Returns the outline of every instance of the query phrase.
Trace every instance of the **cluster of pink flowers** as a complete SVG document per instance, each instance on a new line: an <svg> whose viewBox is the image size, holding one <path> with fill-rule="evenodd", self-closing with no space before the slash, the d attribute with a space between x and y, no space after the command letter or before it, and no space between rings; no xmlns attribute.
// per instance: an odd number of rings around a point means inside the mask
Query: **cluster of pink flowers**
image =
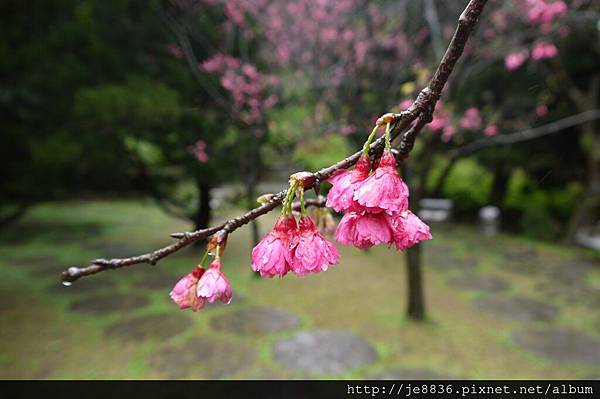
<svg viewBox="0 0 600 399"><path fill-rule="evenodd" d="M200 264L191 272L178 281L170 293L171 299L182 309L190 308L194 311L200 310L208 303L212 303L219 301L226 304L230 303L232 296L231 286L221 269L221 263L219 258L216 258L206 271Z"/></svg>
<svg viewBox="0 0 600 399"><path fill-rule="evenodd" d="M507 54L504 60L505 67L508 71L512 71L517 69L521 67L526 60L528 59L529 55L528 51L524 51L514 52Z"/></svg>
<svg viewBox="0 0 600 399"><path fill-rule="evenodd" d="M337 264L339 259L337 248L320 233L312 219L302 215L298 223L293 215L287 215L280 218L273 230L266 235L252 250L252 269L264 277L284 276L289 272L299 276L304 276L310 273L316 273L327 270L329 266Z"/></svg>
<svg viewBox="0 0 600 399"><path fill-rule="evenodd" d="M201 163L205 163L209 161L209 157L206 151L207 146L205 142L205 141L201 140L201 139L195 142L194 145L190 146L189 149L190 153L195 157L197 161Z"/></svg>
<svg viewBox="0 0 600 399"><path fill-rule="evenodd" d="M528 21L533 24L547 24L551 22L556 18L563 15L567 12L567 6L565 2L561 1L549 2L545 0L527 0L527 4L529 7L527 14Z"/></svg>
<svg viewBox="0 0 600 399"><path fill-rule="evenodd" d="M326 205L339 212L345 212L334 235L339 243L353 245L358 248L364 249L380 244L395 244L398 249L406 249L423 240L431 238L429 227L408 209L409 190L398 174L396 161L392 153L386 149L372 173L369 159L364 154L358 161L354 169L340 171L329 179L332 187L328 194Z"/></svg>
<svg viewBox="0 0 600 399"><path fill-rule="evenodd" d="M461 128L471 130L479 128L482 124L482 120L480 112L478 108L474 107L471 107L466 110L464 114L460 119L459 124Z"/></svg>
<svg viewBox="0 0 600 399"><path fill-rule="evenodd" d="M534 45L531 54L532 59L536 61L544 59L548 59L556 57L558 53L558 51L555 45L551 43L545 42L539 42Z"/></svg>
<svg viewBox="0 0 600 399"><path fill-rule="evenodd" d="M234 108L239 111L241 117L247 124L256 124L263 120L265 112L276 104L278 100L277 96L273 94L268 94L268 87L276 84L276 78L262 73L252 64L240 62L237 58L221 53L217 53L211 58L199 64L198 68L203 71L210 73L216 73L220 74L220 82L223 88L231 94Z"/></svg>
<svg viewBox="0 0 600 399"><path fill-rule="evenodd" d="M540 60L553 58L558 55L558 50L554 44L542 41L535 44L531 51L531 58L535 61L540 61ZM504 60L505 67L509 72L520 68L529 57L529 53L526 49L521 51L507 54Z"/></svg>

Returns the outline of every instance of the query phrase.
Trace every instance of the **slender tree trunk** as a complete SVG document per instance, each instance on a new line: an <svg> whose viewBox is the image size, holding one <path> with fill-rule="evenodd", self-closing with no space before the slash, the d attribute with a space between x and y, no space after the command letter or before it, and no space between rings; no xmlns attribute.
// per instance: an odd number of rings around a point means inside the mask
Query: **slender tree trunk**
<svg viewBox="0 0 600 399"><path fill-rule="evenodd" d="M257 197L255 189L255 184L251 183L246 185L246 198L249 205L249 209L252 209ZM253 219L250 224L252 237L252 246L256 246L260 240L260 233L258 224L257 219Z"/></svg>
<svg viewBox="0 0 600 399"><path fill-rule="evenodd" d="M199 195L194 220L196 230L208 228L210 224L211 214L210 202L211 200L210 187L208 184L197 181L197 187Z"/></svg>
<svg viewBox="0 0 600 399"><path fill-rule="evenodd" d="M490 194L488 200L489 204L499 207L503 204L507 189L510 176L505 166L504 162L500 162L495 165L493 181Z"/></svg>
<svg viewBox="0 0 600 399"><path fill-rule="evenodd" d="M242 178L245 188L245 194L247 206L250 211L255 205L257 195L256 190L256 186L259 182L259 178L262 165L262 161L260 153L260 141L263 136L264 138L264 132L260 132L252 131L247 144L245 153L243 156L241 164L242 168ZM255 219L250 222L252 246L255 246L260 240L260 233L258 221Z"/></svg>
<svg viewBox="0 0 600 399"><path fill-rule="evenodd" d="M423 285L422 264L422 247L419 243L406 251L408 297L407 316L414 321L421 321L425 320L425 302Z"/></svg>
<svg viewBox="0 0 600 399"><path fill-rule="evenodd" d="M408 318L414 321L424 321L426 316L424 290L422 272L422 259L421 255L422 249L422 245L418 244L406 251L407 292L407 314ZM417 187L413 187L413 195L411 195L411 203L415 212L418 208L418 203L423 192L426 179L428 175L428 170L421 170L421 181ZM403 175L405 180L410 180L410 173L408 167L403 167ZM429 163L426 159L422 164L425 165Z"/></svg>

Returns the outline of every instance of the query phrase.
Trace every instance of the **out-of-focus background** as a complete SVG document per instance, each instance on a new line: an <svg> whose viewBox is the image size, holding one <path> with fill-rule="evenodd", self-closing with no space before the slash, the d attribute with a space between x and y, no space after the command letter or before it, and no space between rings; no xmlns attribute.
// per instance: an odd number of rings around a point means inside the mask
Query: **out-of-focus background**
<svg viewBox="0 0 600 399"><path fill-rule="evenodd" d="M411 190L411 208L430 224L433 238L408 256L382 246L365 251L340 246L341 263L324 273L303 278L260 279L250 269L250 248L276 222L277 210L231 235L222 263L235 291L231 305L211 306L198 313L178 310L167 296L174 283L198 262L204 250L200 244L161 261L156 267L138 265L85 278L68 287L60 285L60 272L71 265L87 265L90 259L134 256L171 243L170 233L207 227L253 208L257 196L284 188L292 171L319 169L359 149L378 115L403 110L429 80L451 37L466 0L183 0L161 1L121 0L6 0L1 3L0 86L0 378L259 378L600 378L600 3L592 0L528 0L490 1L435 111L433 121L421 135L402 172Z"/></svg>

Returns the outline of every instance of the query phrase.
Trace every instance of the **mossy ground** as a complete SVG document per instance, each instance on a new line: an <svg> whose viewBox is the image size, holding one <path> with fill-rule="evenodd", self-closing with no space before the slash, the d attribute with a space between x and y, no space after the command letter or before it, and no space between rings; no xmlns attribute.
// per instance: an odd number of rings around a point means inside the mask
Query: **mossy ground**
<svg viewBox="0 0 600 399"><path fill-rule="evenodd" d="M563 362L539 356L514 344L511 333L528 328L565 327L582 331L600 341L600 310L588 302L600 296L600 262L588 251L533 242L503 235L492 239L481 237L475 229L462 226L433 226L434 239L425 249L425 280L428 321L418 324L405 319L406 294L404 257L392 249L378 248L365 252L343 246L340 264L324 273L303 278L261 279L252 275L249 265L251 246L247 227L231 236L222 263L234 289L234 303L196 313L178 310L168 297L169 287L198 261L201 255L194 247L162 261L155 267L139 265L90 277L90 289L59 286L59 271L73 264L81 265L92 258L138 254L169 243L168 233L187 230L188 224L165 216L150 201L132 200L110 201L105 200L47 204L36 208L15 226L0 233L0 378L101 379L137 379L173 377L163 367L152 367L153 354L168 347L204 348L195 342L221 342L232 351L255 351L255 356L212 352L186 375L192 378L290 378L305 376L282 368L271 356L274 342L299 330L320 328L349 330L365 338L376 348L378 360L367 366L334 376L326 375L317 377L364 378L395 369L426 369L441 375L479 379L576 378L600 374L600 366ZM448 277L463 272L499 277L511 285L503 295L527 296L560 307L560 315L552 322L524 322L475 309L472 301L489 293L449 286ZM294 330L256 336L211 330L209 319L224 313L250 306L268 306L286 310L300 317L300 326ZM106 333L113 323L147 315L168 315L174 313L189 320L189 326L178 333L145 334L145 338L127 339ZM97 313L73 311L71 305L86 298L134 293L148 297L148 305ZM540 285L566 284L549 271L553 266L568 268L582 262L591 265L572 288L574 300L552 295L540 289ZM144 288L141 283L155 272L165 276L165 288ZM260 220L263 232L272 227L276 213ZM231 359L243 358L246 364L227 369ZM239 211L223 209L215 218L223 219ZM92 288L92 279L112 281ZM460 268L465 263L475 263L473 268ZM236 305L235 294L242 298Z"/></svg>

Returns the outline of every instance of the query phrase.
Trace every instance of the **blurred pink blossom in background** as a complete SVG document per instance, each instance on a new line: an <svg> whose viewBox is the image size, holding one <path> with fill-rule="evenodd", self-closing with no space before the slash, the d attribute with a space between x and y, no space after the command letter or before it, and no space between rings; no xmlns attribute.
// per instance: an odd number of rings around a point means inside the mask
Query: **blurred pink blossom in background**
<svg viewBox="0 0 600 399"><path fill-rule="evenodd" d="M507 70L512 71L517 69L527 60L528 56L528 51L521 51L519 52L515 52L507 54L504 61Z"/></svg>
<svg viewBox="0 0 600 399"><path fill-rule="evenodd" d="M532 50L532 58L536 61L548 58L554 58L558 53L557 47L551 43L545 42L540 42L535 44Z"/></svg>
<svg viewBox="0 0 600 399"><path fill-rule="evenodd" d="M201 163L206 163L209 159L208 155L206 152L206 143L202 140L198 140L194 145L190 147L190 151L197 160Z"/></svg>

